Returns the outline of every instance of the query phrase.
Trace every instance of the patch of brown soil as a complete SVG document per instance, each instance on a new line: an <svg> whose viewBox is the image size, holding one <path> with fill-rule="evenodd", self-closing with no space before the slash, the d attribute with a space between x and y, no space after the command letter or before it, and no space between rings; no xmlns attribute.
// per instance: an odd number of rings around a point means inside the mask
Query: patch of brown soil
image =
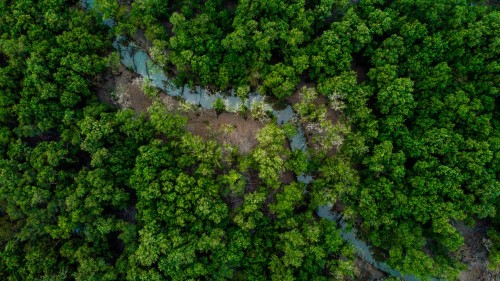
<svg viewBox="0 0 500 281"><path fill-rule="evenodd" d="M114 98L113 99L112 92L115 90L117 77L112 71L111 69L107 69L105 73L98 79L99 81L93 83L96 87L96 91L98 99L102 102L116 107L120 107L119 106ZM120 64L120 73L124 67Z"/></svg>
<svg viewBox="0 0 500 281"><path fill-rule="evenodd" d="M140 86L136 83L131 83L133 84L129 84L124 96L123 97L123 104L129 108L133 109L134 111L141 112L146 112L148 108L152 105L152 101L143 93Z"/></svg>
<svg viewBox="0 0 500 281"><path fill-rule="evenodd" d="M160 22L165 29L167 30L168 34L173 34L172 29L173 31L173 25L169 20L163 19L165 20L160 20Z"/></svg>
<svg viewBox="0 0 500 281"><path fill-rule="evenodd" d="M472 227L466 226L463 222L455 223L454 226L461 232L464 237L464 245L459 252L461 261L468 265L468 268L460 273L459 280L464 281L482 280L487 281L500 279L500 272L493 272L488 269L488 252L485 246L485 242L487 239L486 231L488 227L488 222L480 220L476 221L476 225Z"/></svg>
<svg viewBox="0 0 500 281"><path fill-rule="evenodd" d="M126 69L124 66L120 65L119 69L114 74L110 69L105 73L101 83L98 88L97 93L99 99L108 104L121 108L129 108L139 112L146 112L147 108L152 104L151 100L144 94L141 88L142 79L138 76Z"/></svg>
<svg viewBox="0 0 500 281"><path fill-rule="evenodd" d="M281 175L280 180L283 184L289 184L296 181L296 177L295 174L291 171L287 171Z"/></svg>
<svg viewBox="0 0 500 281"><path fill-rule="evenodd" d="M316 86L316 84L314 83L308 83L304 81L301 81L296 87L296 91L290 96L286 99L289 104L293 106L294 105L297 103L299 103L301 100L300 92L303 87L312 88Z"/></svg>
<svg viewBox="0 0 500 281"><path fill-rule="evenodd" d="M231 210L233 210L237 209L243 205L244 203L244 197L242 196L236 196L233 194L229 194L225 199L225 201Z"/></svg>
<svg viewBox="0 0 500 281"><path fill-rule="evenodd" d="M383 272L378 270L360 256L357 256L354 262L357 280L367 281L384 280L387 275Z"/></svg>
<svg viewBox="0 0 500 281"><path fill-rule="evenodd" d="M277 219L279 217L273 212L272 212L269 205L273 204L277 201L276 196L278 193L282 193L284 188L282 185L281 187L280 187L276 189L269 189L268 192L267 196L264 202L262 210L264 214L273 220Z"/></svg>
<svg viewBox="0 0 500 281"><path fill-rule="evenodd" d="M477 221L475 226L470 227L461 222L455 224L456 229L460 231L464 237L464 241L465 243L463 247L464 252L461 258L463 262L480 261L486 261L488 252L486 248L483 243L484 239L486 239L486 232L488 225L485 221Z"/></svg>
<svg viewBox="0 0 500 281"><path fill-rule="evenodd" d="M220 114L218 117L214 110L203 110L199 109L194 112L191 112L187 114L189 118L188 125L188 130L194 134L200 136L205 139L215 139L220 143L224 143L236 146L239 148L239 153L244 154L249 153L258 143L256 136L258 131L263 127L263 124L250 118L245 119L239 115L225 112Z"/></svg>
<svg viewBox="0 0 500 281"><path fill-rule="evenodd" d="M500 273L498 272L493 272L489 271L486 265L481 263L476 262L471 264L470 264L468 269L464 271L461 272L459 278L460 281L496 281L500 280Z"/></svg>
<svg viewBox="0 0 500 281"><path fill-rule="evenodd" d="M231 12L235 12L237 8L238 4L238 1L226 1L225 5L224 3L225 8L229 10Z"/></svg>
<svg viewBox="0 0 500 281"><path fill-rule="evenodd" d="M341 200L337 200L333 206L332 205L332 210L333 210L338 213L343 213L345 208L345 207L342 201Z"/></svg>

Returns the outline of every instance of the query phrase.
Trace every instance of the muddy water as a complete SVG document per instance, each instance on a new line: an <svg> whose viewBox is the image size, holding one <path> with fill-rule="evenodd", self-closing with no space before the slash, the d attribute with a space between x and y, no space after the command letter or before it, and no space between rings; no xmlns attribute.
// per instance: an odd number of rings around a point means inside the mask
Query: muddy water
<svg viewBox="0 0 500 281"><path fill-rule="evenodd" d="M133 71L150 80L152 85L166 92L168 95L181 98L187 102L201 107L207 109L213 109L213 106L217 99L222 99L228 112L236 112L243 106L251 109L253 104L262 103L266 111L272 112L278 124L283 125L297 118L290 104L283 109L273 109L273 106L265 101L264 97L255 92L251 92L244 100L235 95L234 90L229 93L212 93L198 86L194 88L189 88L187 84L182 87L176 87L172 82L164 73L161 67L155 65L146 52L132 42L126 42L126 38L119 37L113 42L113 46L120 54L122 64ZM330 205L319 207L317 212L318 216L338 223L341 228L341 235L343 239L351 243L363 258L377 269L385 272L392 276L398 277L408 281L416 281L417 279L412 276L404 275L388 266L386 263L376 261L373 256L367 243L357 238L355 230L348 229L347 224L343 219L341 214L332 211ZM307 153L307 144L305 136L301 126L297 126L297 134L290 139L290 145L292 150L301 150ZM311 175L298 175L297 181L307 184L311 183L313 179ZM87 9L92 6L94 0L81 0L82 6ZM103 23L111 27L115 25L114 20L105 20Z"/></svg>

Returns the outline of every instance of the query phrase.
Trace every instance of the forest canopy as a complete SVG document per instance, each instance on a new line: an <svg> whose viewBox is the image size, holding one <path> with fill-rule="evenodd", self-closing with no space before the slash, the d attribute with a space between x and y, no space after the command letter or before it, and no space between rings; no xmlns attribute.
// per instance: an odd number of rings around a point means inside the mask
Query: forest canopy
<svg viewBox="0 0 500 281"><path fill-rule="evenodd" d="M14 0L0 2L0 280L362 280L366 278L359 252L345 237L345 226L318 215L318 208L332 205L359 237L368 243L375 256L396 271L420 279L456 280L470 264L470 240L464 229L479 230L486 274L500 276L499 200L500 190L500 13L497 1L429 0L310 0L226 1L222 0L142 1L93 0L92 10L77 1L47 0ZM215 91L233 90L244 100L254 91L280 106L291 105L297 117L293 124L278 124L269 110L242 108L239 115L260 124L252 150L245 154L213 137L196 135L189 130L191 120L201 114L190 106L191 113L166 107L149 83L141 88L150 103L144 111L114 106L100 95L107 78L119 75L119 59L111 44L117 36L141 45L176 85L200 86ZM308 149L292 150L291 136L303 129ZM221 99L214 103L217 119L227 108ZM312 181L298 180L310 175Z"/></svg>

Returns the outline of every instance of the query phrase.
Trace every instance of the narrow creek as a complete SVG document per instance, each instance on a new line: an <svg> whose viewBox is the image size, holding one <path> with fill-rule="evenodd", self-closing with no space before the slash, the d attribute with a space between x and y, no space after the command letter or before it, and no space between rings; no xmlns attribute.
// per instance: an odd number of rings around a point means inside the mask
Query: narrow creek
<svg viewBox="0 0 500 281"><path fill-rule="evenodd" d="M198 86L191 88L187 85L180 87L176 87L171 80L166 76L161 67L155 64L146 52L137 45L123 37L117 37L112 44L115 49L119 52L121 61L123 65L143 77L149 79L152 85L162 90L168 95L181 98L191 104L199 106L205 109L212 109L215 102L220 98L225 104L226 111L236 113L242 105L249 109L256 103L263 103L264 108L275 116L276 122L280 125L286 124L297 117L291 105L287 105L284 109L275 109L272 104L266 102L263 96L256 92L250 92L245 100L235 95L235 91L231 90L229 94L224 94L220 92L212 93ZM367 243L357 237L355 229L350 228L343 218L341 213L334 212L331 205L327 205L318 208L317 213L319 217L337 222L341 229L341 235L343 239L351 243L361 257L375 268L388 274L388 275L401 278L407 281L416 281L418 279L410 275L404 275L383 262L376 261ZM301 150L307 153L307 143L303 130L299 124L297 127L297 134L289 140L290 144L292 150ZM307 185L313 181L312 175L297 175L297 181ZM93 0L81 0L82 6L86 9L90 9L93 4ZM108 19L102 22L109 27L115 26L115 21Z"/></svg>

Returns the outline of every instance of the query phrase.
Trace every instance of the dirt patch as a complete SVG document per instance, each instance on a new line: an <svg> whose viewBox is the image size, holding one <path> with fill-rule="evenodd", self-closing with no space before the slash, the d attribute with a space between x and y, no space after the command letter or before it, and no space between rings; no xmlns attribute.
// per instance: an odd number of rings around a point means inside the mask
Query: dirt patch
<svg viewBox="0 0 500 281"><path fill-rule="evenodd" d="M108 70L104 75L97 92L98 97L101 101L119 108L129 108L139 112L145 112L151 106L152 102L143 92L141 88L142 82L142 78L128 70L124 66L120 65L120 67L115 71Z"/></svg>
<svg viewBox="0 0 500 281"><path fill-rule="evenodd" d="M468 269L464 271L461 272L459 278L460 281L496 281L500 280L500 273L498 272L493 272L489 271L485 265L480 263L475 262L475 263L470 264Z"/></svg>
<svg viewBox="0 0 500 281"><path fill-rule="evenodd" d="M289 104L292 105L292 106L301 101L301 97L300 92L303 87L312 88L313 88L317 85L314 83L310 83L303 81L302 81L297 85L296 90L293 94L286 99Z"/></svg>
<svg viewBox="0 0 500 281"><path fill-rule="evenodd" d="M474 261L486 261L488 254L487 250L483 242L486 239L487 223L482 221L477 221L475 226L470 227L461 222L455 224L456 229L460 231L464 237L464 241L465 243L462 250L461 260L466 263Z"/></svg>
<svg viewBox="0 0 500 281"><path fill-rule="evenodd" d="M454 226L461 232L464 237L464 245L458 254L461 261L465 263L469 267L460 273L459 280L464 281L480 281L500 280L500 272L493 272L488 269L488 251L485 245L487 238L486 232L488 227L488 221L476 221L476 226L470 227L461 222L455 223Z"/></svg>
<svg viewBox="0 0 500 281"><path fill-rule="evenodd" d="M244 154L249 153L258 143L256 136L258 131L263 127L262 123L250 118L245 119L241 116L236 114L224 112L218 116L214 110L208 110L198 109L193 112L186 113L189 118L188 126L188 130L194 134L200 136L205 139L215 139L220 143L233 145L238 147L239 153Z"/></svg>
<svg viewBox="0 0 500 281"><path fill-rule="evenodd" d="M291 183L296 181L296 177L294 173L291 171L287 171L281 175L280 178L280 182L286 185L287 184L291 184Z"/></svg>
<svg viewBox="0 0 500 281"><path fill-rule="evenodd" d="M179 112L180 105L180 101L177 98L170 96L164 92L160 92L159 95L159 100L164 104L168 111L175 112Z"/></svg>
<svg viewBox="0 0 500 281"><path fill-rule="evenodd" d="M244 202L244 197L242 196L237 196L231 193L226 197L224 199L226 203L232 211L233 210L237 209L242 206L243 206Z"/></svg>
<svg viewBox="0 0 500 281"><path fill-rule="evenodd" d="M354 262L357 280L367 281L384 280L387 276L387 274L383 272L378 270L360 256L357 256Z"/></svg>
<svg viewBox="0 0 500 281"><path fill-rule="evenodd" d="M168 34L173 34L173 24L167 19L162 19L164 20L160 20L160 24L166 29Z"/></svg>
<svg viewBox="0 0 500 281"><path fill-rule="evenodd" d="M112 96L112 92L115 90L116 82L117 77L112 73L111 69L107 69L102 75L98 75L94 80L93 84L95 85L98 99L102 102L115 107L120 107L116 101ZM120 69L124 69L123 66L120 65Z"/></svg>
<svg viewBox="0 0 500 281"><path fill-rule="evenodd" d="M226 1L225 5L224 3L225 8L231 12L232 13L234 13L236 10L238 5L238 1Z"/></svg>
<svg viewBox="0 0 500 281"><path fill-rule="evenodd" d="M344 203L340 200L337 200L333 206L332 205L332 210L333 210L338 213L343 213L345 209Z"/></svg>
<svg viewBox="0 0 500 281"><path fill-rule="evenodd" d="M140 84L143 82L140 78L136 78L132 83L128 84L125 92L121 99L122 99L121 103L124 107L133 109L138 112L146 112L148 108L152 105L152 101L142 92Z"/></svg>

